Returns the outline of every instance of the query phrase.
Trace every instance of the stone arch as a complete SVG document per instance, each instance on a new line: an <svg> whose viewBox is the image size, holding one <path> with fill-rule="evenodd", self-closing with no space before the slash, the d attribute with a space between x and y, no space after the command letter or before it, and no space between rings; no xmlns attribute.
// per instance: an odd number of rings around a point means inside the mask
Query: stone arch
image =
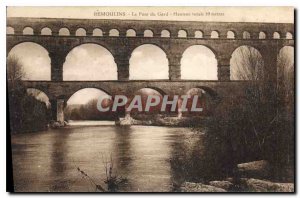
<svg viewBox="0 0 300 198"><path fill-rule="evenodd" d="M293 34L291 32L287 32L286 35L286 39L293 39Z"/></svg>
<svg viewBox="0 0 300 198"><path fill-rule="evenodd" d="M187 31L182 29L178 31L178 38L186 38L187 36Z"/></svg>
<svg viewBox="0 0 300 198"><path fill-rule="evenodd" d="M168 51L164 46L159 44L155 42L148 42L146 41L140 44L138 44L134 46L129 49L129 53L127 54L132 54L134 50L141 46L146 45L153 45L159 48L167 55L168 55Z"/></svg>
<svg viewBox="0 0 300 198"><path fill-rule="evenodd" d="M111 29L109 32L109 36L114 37L119 37L119 30L117 29Z"/></svg>
<svg viewBox="0 0 300 198"><path fill-rule="evenodd" d="M191 44L186 46L185 45L185 49L184 47L182 51L183 54L185 50L186 51L189 47L195 46L199 46L197 45L202 46L203 46L207 48L211 51L212 51L216 58L217 54L217 50L216 50L211 46L207 44Z"/></svg>
<svg viewBox="0 0 300 198"><path fill-rule="evenodd" d="M48 53L49 55L49 51L50 51L48 46L41 42L35 41L19 41L21 42L12 43L11 45L7 46L7 56L9 53L14 47L20 45L18 44L27 43L33 43L38 45L44 48Z"/></svg>
<svg viewBox="0 0 300 198"><path fill-rule="evenodd" d="M6 34L12 35L15 34L14 29L13 27L7 26L6 29Z"/></svg>
<svg viewBox="0 0 300 198"><path fill-rule="evenodd" d="M279 32L274 32L273 35L273 39L280 39L281 37Z"/></svg>
<svg viewBox="0 0 300 198"><path fill-rule="evenodd" d="M230 39L235 39L236 35L234 31L228 31L227 34L227 38Z"/></svg>
<svg viewBox="0 0 300 198"><path fill-rule="evenodd" d="M182 55L181 62L181 79L207 80L216 80L218 79L217 74L218 67L216 66L218 65L216 57L216 53L210 48L204 45L192 45L185 49L185 50Z"/></svg>
<svg viewBox="0 0 300 198"><path fill-rule="evenodd" d="M62 36L70 36L70 30L68 28L64 27L59 29L59 34L57 35Z"/></svg>
<svg viewBox="0 0 300 198"><path fill-rule="evenodd" d="M126 32L126 37L136 37L136 31L133 29L128 29Z"/></svg>
<svg viewBox="0 0 300 198"><path fill-rule="evenodd" d="M67 55L75 48L85 44L94 44L102 47L109 51L109 53L113 56L115 56L115 53L113 49L108 45L104 43L89 42L85 42L83 43L77 44L68 48L68 52L66 53Z"/></svg>
<svg viewBox="0 0 300 198"><path fill-rule="evenodd" d="M165 50L158 45L156 44L151 44L145 43L137 47L131 52L131 56L129 62L129 79L134 80L134 79L138 80L142 80L149 79L147 80L156 79L169 79L168 74L169 68L168 59Z"/></svg>
<svg viewBox="0 0 300 198"><path fill-rule="evenodd" d="M158 87L152 86L143 86L145 87L140 87L135 90L134 92L136 92L142 89L151 89L156 91L163 96L163 95L167 95L167 93L162 89Z"/></svg>
<svg viewBox="0 0 300 198"><path fill-rule="evenodd" d="M100 28L96 28L93 30L93 34L91 35L96 36L103 36L103 32Z"/></svg>
<svg viewBox="0 0 300 198"><path fill-rule="evenodd" d="M56 106L55 104L51 104L52 101L49 100L49 95L48 97L47 93L40 89L35 87L27 87L25 91L26 98L24 96L22 112L26 114L24 115L30 116L31 119L25 121L26 125L33 125L37 127L41 127L41 129L46 129L47 124L48 124L51 119L51 114L53 110Z"/></svg>
<svg viewBox="0 0 300 198"><path fill-rule="evenodd" d="M34 31L32 27L25 27L23 30L23 35L34 35Z"/></svg>
<svg viewBox="0 0 300 198"><path fill-rule="evenodd" d="M203 38L203 32L201 30L197 30L196 32L195 30L195 38Z"/></svg>
<svg viewBox="0 0 300 198"><path fill-rule="evenodd" d="M171 34L169 30L164 29L164 30L161 31L161 37L167 38L171 36Z"/></svg>
<svg viewBox="0 0 300 198"><path fill-rule="evenodd" d="M279 51L277 58L277 88L278 98L281 104L280 107L280 111L285 114L291 118L290 116L294 115L295 101L294 102L295 96L295 56L294 58L295 48L292 46L283 46Z"/></svg>
<svg viewBox="0 0 300 198"><path fill-rule="evenodd" d="M141 87L137 89L133 92L133 94L128 98L128 102L125 107L126 115L129 115L136 119L140 119L142 120L146 118L147 119L149 118L143 116L148 116L150 115L155 116L156 116L159 114L163 113L165 112L161 112L161 106L164 94L165 96L166 94L160 88L154 87ZM155 95L159 96L160 100L160 103L154 107L150 107L149 110L150 111L145 111L145 108L148 96L150 96L151 95ZM139 96L141 97L142 107L142 112L138 111L139 110L135 108L130 111L128 108L135 96Z"/></svg>
<svg viewBox="0 0 300 198"><path fill-rule="evenodd" d="M219 38L219 32L215 30L214 29L211 33L211 38L215 39Z"/></svg>
<svg viewBox="0 0 300 198"><path fill-rule="evenodd" d="M260 32L259 33L259 39L266 39L266 33L262 31Z"/></svg>
<svg viewBox="0 0 300 198"><path fill-rule="evenodd" d="M75 33L75 36L86 36L86 30L83 28L78 28Z"/></svg>
<svg viewBox="0 0 300 198"><path fill-rule="evenodd" d="M93 81L104 80L118 80L117 65L114 60L114 56L112 52L105 46L95 43L87 42L89 43L85 43L78 45L72 47L69 51L66 57L66 60L63 66L63 80L89 80ZM88 61L91 64L87 64ZM86 67L81 67L84 65Z"/></svg>
<svg viewBox="0 0 300 198"><path fill-rule="evenodd" d="M93 86L89 87L80 87L82 86L78 87L73 90L64 97L64 99L66 102L69 101L69 100L73 95L82 90L87 89L91 89L98 90L108 95L113 96L109 91L104 88L96 87Z"/></svg>
<svg viewBox="0 0 300 198"><path fill-rule="evenodd" d="M251 46L247 45L243 45L238 47L232 52L232 55L230 61L230 79L233 80L260 80L264 78L264 60L259 50Z"/></svg>
<svg viewBox="0 0 300 198"><path fill-rule="evenodd" d="M144 37L153 37L154 34L152 30L148 29L144 31Z"/></svg>
<svg viewBox="0 0 300 198"><path fill-rule="evenodd" d="M278 54L277 59L277 89L279 105L281 114L287 116L285 117L291 120L295 119L294 118L295 110L295 87L296 83L295 78L295 56L294 58L295 48L292 46L283 46L285 47L281 48Z"/></svg>
<svg viewBox="0 0 300 198"><path fill-rule="evenodd" d="M250 39L251 38L251 34L247 31L244 31L243 34L243 39Z"/></svg>
<svg viewBox="0 0 300 198"><path fill-rule="evenodd" d="M17 59L11 61L18 61L22 67L23 68L24 76L21 78L24 80L51 80L51 59L49 56L49 51L41 44L37 42L25 41L27 42L23 42L17 43L11 47L7 54L7 59Z"/></svg>
<svg viewBox="0 0 300 198"><path fill-rule="evenodd" d="M102 112L98 110L97 106L99 97L102 96L108 96L112 97L112 95L105 90L102 89L97 87L82 87L79 89L77 89L66 97L66 104L64 109L64 113L67 120L72 119L83 120L81 119L88 120L113 120L117 119L115 113L110 110L106 112ZM110 107L112 104L113 98L109 99L104 99L101 104L105 106L103 107ZM72 106L76 105L74 108L68 108ZM77 105L77 109L76 108Z"/></svg>
<svg viewBox="0 0 300 198"><path fill-rule="evenodd" d="M183 111L182 102L182 98L180 101L178 105L180 106L179 109L179 117L186 116L199 116L210 115L214 106L215 106L217 95L209 88L205 87L196 87L198 86L190 88L186 91L185 95L189 95L187 96L191 97L187 99L186 107L186 111ZM193 112L192 110L193 100L195 95L199 96L198 97L196 108L202 108L202 111L197 112Z"/></svg>
<svg viewBox="0 0 300 198"><path fill-rule="evenodd" d="M197 88L201 89L205 91L211 96L213 100L218 100L220 97L216 90L213 89L213 88L206 86L196 86L192 88Z"/></svg>
<svg viewBox="0 0 300 198"><path fill-rule="evenodd" d="M50 28L46 27L45 27L41 29L41 35L52 35L52 30Z"/></svg>
<svg viewBox="0 0 300 198"><path fill-rule="evenodd" d="M36 99L40 101L45 103L48 109L49 108L51 107L50 99L47 92L44 91L38 88L33 88L30 87L26 88L26 90L27 94L32 96Z"/></svg>
<svg viewBox="0 0 300 198"><path fill-rule="evenodd" d="M279 51L277 58L277 67L282 67L284 69L292 67L294 67L294 56L295 50L294 46L283 46Z"/></svg>

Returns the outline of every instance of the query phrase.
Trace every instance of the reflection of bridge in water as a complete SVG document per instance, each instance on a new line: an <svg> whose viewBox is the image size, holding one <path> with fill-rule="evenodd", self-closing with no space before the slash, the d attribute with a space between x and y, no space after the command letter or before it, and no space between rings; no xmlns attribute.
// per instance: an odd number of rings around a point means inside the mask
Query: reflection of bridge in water
<svg viewBox="0 0 300 198"><path fill-rule="evenodd" d="M138 90L142 88L151 88L168 95L182 95L192 88L201 88L215 98L221 99L229 94L238 96L248 83L246 82L230 80L230 61L232 53L240 46L250 46L256 48L261 54L264 62L265 80L276 84L277 77L277 57L280 49L286 46L294 46L294 24L270 23L236 23L214 22L189 22L167 21L149 21L115 20L57 19L21 18L8 18L7 23L9 32L7 36L7 55L14 46L24 42L34 42L44 47L48 52L51 59L51 81L25 81L25 87L30 88L36 88L46 93L50 100L53 107L53 116L58 120L62 121L64 104L73 93L84 88L98 88L110 95L123 94L130 97ZM63 65L69 52L75 47L87 43L98 44L108 49L113 56L118 69L118 80L114 81L63 81ZM133 81L129 80L129 60L134 49L144 44L152 44L161 48L166 54L169 64L169 80L149 80ZM181 80L181 67L180 63L183 52L189 47L194 45L203 45L212 50L217 61L218 80L213 81L191 80ZM28 28L32 30L32 35L24 35L23 31ZM42 35L45 29L50 30L50 35ZM68 31L67 35L60 35L63 28Z"/></svg>

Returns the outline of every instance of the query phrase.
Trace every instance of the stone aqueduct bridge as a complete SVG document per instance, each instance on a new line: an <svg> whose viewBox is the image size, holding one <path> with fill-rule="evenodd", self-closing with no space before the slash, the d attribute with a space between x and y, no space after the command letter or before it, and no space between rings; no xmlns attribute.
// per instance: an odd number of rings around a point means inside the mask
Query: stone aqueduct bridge
<svg viewBox="0 0 300 198"><path fill-rule="evenodd" d="M26 81L25 85L29 88L36 88L46 93L51 101L55 118L59 120L63 120L63 110L64 102L74 93L83 88L98 88L111 95L120 94L131 96L136 91L142 88L152 88L169 95L186 93L189 89L197 87L202 88L216 98L225 97L229 94L238 94L239 90L246 86L248 82L230 81L230 61L232 53L240 46L246 45L256 48L261 54L264 60L265 78L276 84L277 74L276 61L280 49L285 46L294 46L294 38L286 38L287 34L294 35L294 24L272 23L242 23L208 22L162 21L120 20L102 20L94 19L90 20L74 19L16 18L7 18L7 26L13 32L7 35L7 55L13 47L22 42L34 42L44 47L48 52L51 59L51 81ZM110 51L118 68L118 81L63 81L63 67L67 54L75 47L87 43L93 43L101 45ZM161 48L166 54L169 64L169 80L156 80L134 81L129 80L129 60L134 49L143 44L152 44ZM183 52L192 45L204 45L214 52L218 65L218 80L213 81L191 80L181 80L180 62ZM23 30L29 27L33 29L33 35L23 35ZM61 27L69 29L69 35L59 35ZM40 34L45 27L51 29L51 35ZM77 30L84 28L85 35L81 36L76 35ZM145 30L153 32L153 36L149 37L144 36ZM162 31L169 33L170 37L162 37ZM127 36L128 30L135 32L134 36ZM234 38L227 38L228 32L234 33ZM94 35L96 29L101 33L97 36ZM275 33L281 38L272 38ZM184 32L183 38L177 33ZM117 34L111 35L113 29ZM213 33L218 38L212 38Z"/></svg>

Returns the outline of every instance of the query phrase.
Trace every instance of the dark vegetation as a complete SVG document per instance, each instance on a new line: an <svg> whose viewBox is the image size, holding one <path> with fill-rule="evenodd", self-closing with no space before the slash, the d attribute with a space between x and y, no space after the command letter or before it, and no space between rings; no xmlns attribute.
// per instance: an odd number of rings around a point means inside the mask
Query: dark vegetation
<svg viewBox="0 0 300 198"><path fill-rule="evenodd" d="M294 182L294 139L295 135L294 120L294 65L284 56L279 56L278 63L278 85L275 86L263 78L263 71L257 67L263 67L261 60L256 51L250 48L239 51L242 58L238 65L242 65L246 66L246 70L239 70L236 75L240 74L240 79L250 80L250 85L241 93L241 97L229 97L222 101L216 108L205 133L200 133L203 127L194 129L199 132L200 139L193 148L191 153L183 149L182 153L171 160L171 164L174 170L183 174L179 176L183 181L205 182L224 179L230 177L239 180L240 176L237 168L237 164L258 160L267 160L270 164L270 173L267 179L280 182Z"/></svg>
<svg viewBox="0 0 300 198"><path fill-rule="evenodd" d="M113 159L111 154L110 157L110 161L106 161L102 162L104 163L106 178L104 181L105 186L98 183L84 171L77 167L77 171L81 174L83 178L87 179L95 189L95 191L106 192L115 192L119 191L122 186L127 183L127 179L114 173L114 164Z"/></svg>
<svg viewBox="0 0 300 198"><path fill-rule="evenodd" d="M18 59L14 56L10 56L7 61L7 75L8 83L9 105L9 109L11 132L16 133L22 132L43 130L47 128L47 125L50 119L50 110L45 103L36 99L36 96L40 94L38 91L33 94L28 94L25 88L22 83L22 79L24 76L24 72L20 63Z"/></svg>
<svg viewBox="0 0 300 198"><path fill-rule="evenodd" d="M116 116L116 114L115 113L111 111L105 112L101 112L97 109L97 105L98 99L93 99L88 102L88 103L81 105L69 105L65 108L64 113L66 121L67 120L114 120Z"/></svg>

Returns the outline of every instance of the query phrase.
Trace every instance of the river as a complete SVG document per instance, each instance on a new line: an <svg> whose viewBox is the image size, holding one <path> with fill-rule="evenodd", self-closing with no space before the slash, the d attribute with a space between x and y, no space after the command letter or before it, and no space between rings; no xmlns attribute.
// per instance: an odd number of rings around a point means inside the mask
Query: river
<svg viewBox="0 0 300 198"><path fill-rule="evenodd" d="M131 191L129 192L146 191L172 191L175 183L177 185L184 181L182 177L184 170L173 164L176 159L183 159L187 152L193 152L194 145L199 141L200 136L195 134L191 129L185 128L179 128L148 126L143 126L119 127L111 125L93 126L74 124L74 125L59 129L50 129L45 131L12 135L13 173L15 191L22 192L72 192L76 191L85 192L95 192L95 187L88 178L84 177L77 169L84 170L95 183L105 187L104 181L106 177L105 171L106 163L113 162L113 174L117 175L128 180L118 189L121 191Z"/></svg>

